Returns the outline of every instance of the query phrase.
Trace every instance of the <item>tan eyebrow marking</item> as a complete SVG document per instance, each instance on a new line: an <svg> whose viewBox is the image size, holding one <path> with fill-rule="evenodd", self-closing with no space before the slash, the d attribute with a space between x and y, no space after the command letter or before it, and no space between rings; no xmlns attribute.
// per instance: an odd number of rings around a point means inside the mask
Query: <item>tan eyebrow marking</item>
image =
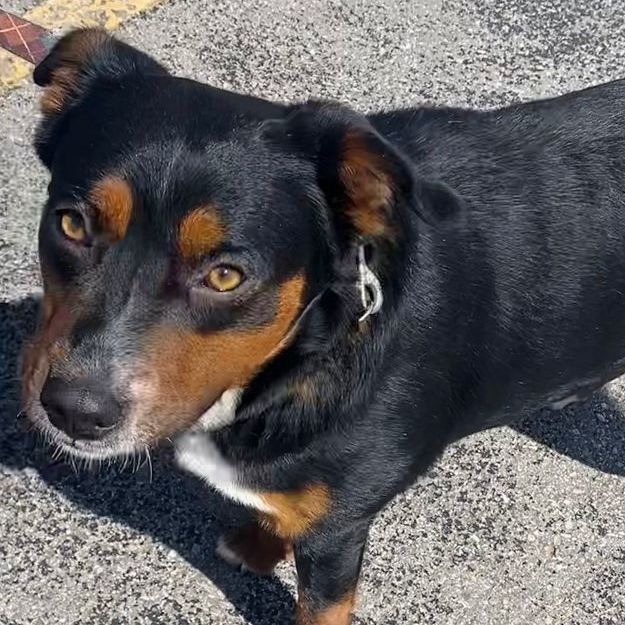
<svg viewBox="0 0 625 625"><path fill-rule="evenodd" d="M208 205L195 209L185 216L179 224L178 233L178 248L183 258L188 261L192 261L212 251L224 240L225 232L213 206Z"/></svg>
<svg viewBox="0 0 625 625"><path fill-rule="evenodd" d="M131 217L133 204L133 194L130 185L124 180L115 176L106 176L97 182L89 193L89 200L96 208L98 215L98 222L101 228L118 240L124 237Z"/></svg>

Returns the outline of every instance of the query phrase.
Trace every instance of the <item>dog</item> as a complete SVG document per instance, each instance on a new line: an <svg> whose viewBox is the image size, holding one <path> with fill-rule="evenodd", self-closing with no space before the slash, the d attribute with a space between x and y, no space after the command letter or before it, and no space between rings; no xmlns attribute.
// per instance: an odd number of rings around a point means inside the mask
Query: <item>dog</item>
<svg viewBox="0 0 625 625"><path fill-rule="evenodd" d="M170 75L158 62L102 31L89 28L68 33L35 69L34 81L44 89L35 149L52 176L38 234L44 292L38 330L22 351L23 405L30 419L52 444L75 456L92 461L136 452L172 437L180 464L228 497L255 510L254 521L222 538L218 550L229 563L268 575L279 561L293 554L298 576L297 625L348 625L351 615L369 527L377 512L421 475L452 440L510 422L531 410L578 401L625 371L625 81L617 81L560 97L484 111L449 108L414 108L362 115L342 105L315 101L288 105L232 93Z"/></svg>

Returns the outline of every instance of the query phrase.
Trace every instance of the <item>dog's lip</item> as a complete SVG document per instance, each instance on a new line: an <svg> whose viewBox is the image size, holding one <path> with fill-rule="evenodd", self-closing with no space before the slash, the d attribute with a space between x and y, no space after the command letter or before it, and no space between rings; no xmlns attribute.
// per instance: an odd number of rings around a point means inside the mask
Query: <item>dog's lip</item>
<svg viewBox="0 0 625 625"><path fill-rule="evenodd" d="M81 449L97 448L101 448L104 446L102 441L93 441L85 439L72 439L71 437L67 437L70 439L70 446Z"/></svg>
<svg viewBox="0 0 625 625"><path fill-rule="evenodd" d="M72 454L94 459L100 459L123 455L130 453L129 444L122 444L121 440L114 440L112 433L99 440L75 439L51 423L45 410L38 401L31 405L31 411L27 411L31 420L35 426L48 440L50 444L55 445ZM132 444L133 450L136 444ZM33 419L31 413L35 415Z"/></svg>
<svg viewBox="0 0 625 625"><path fill-rule="evenodd" d="M70 449L80 451L88 451L93 452L110 450L111 448L106 439L97 440L79 439L74 439L63 431L48 423L48 426L52 431L54 438L54 443L59 444Z"/></svg>
<svg viewBox="0 0 625 625"><path fill-rule="evenodd" d="M46 411L41 405L41 414L38 420L38 426L50 431L53 435L55 443L62 444L68 447L81 448L99 448L106 447L107 439L94 440L75 438L72 437L64 431L52 424ZM111 430L118 426L114 426L106 429Z"/></svg>
<svg viewBox="0 0 625 625"><path fill-rule="evenodd" d="M90 460L102 460L136 454L142 446L135 444L122 444L120 440L112 441L107 438L95 441L82 439L73 439L62 432L56 431L54 436L54 443L71 455Z"/></svg>

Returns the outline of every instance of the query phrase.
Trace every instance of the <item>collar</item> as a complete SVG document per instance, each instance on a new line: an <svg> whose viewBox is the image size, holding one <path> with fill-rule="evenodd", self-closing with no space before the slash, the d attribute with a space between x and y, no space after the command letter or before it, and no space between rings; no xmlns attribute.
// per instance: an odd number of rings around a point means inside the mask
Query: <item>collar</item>
<svg viewBox="0 0 625 625"><path fill-rule="evenodd" d="M376 274L371 269L366 262L365 245L361 243L358 247L358 291L359 289L362 305L364 310L358 321L362 323L367 320L370 316L377 314L380 310L383 304L383 293L380 281Z"/></svg>
<svg viewBox="0 0 625 625"><path fill-rule="evenodd" d="M361 302L364 310L358 320L359 323L362 323L372 316L379 312L383 304L383 293L380 280L367 264L366 259L365 246L362 242L358 247L358 256L357 260L358 274L358 281L356 286L360 294ZM307 314L319 301L328 289L327 284L304 308L293 323L277 349L280 349L291 341L301 325L302 321Z"/></svg>

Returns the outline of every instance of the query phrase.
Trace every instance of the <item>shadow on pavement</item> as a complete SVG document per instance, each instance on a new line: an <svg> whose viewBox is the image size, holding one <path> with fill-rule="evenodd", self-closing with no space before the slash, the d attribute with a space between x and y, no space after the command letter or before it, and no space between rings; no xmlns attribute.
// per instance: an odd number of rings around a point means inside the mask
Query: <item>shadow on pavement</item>
<svg viewBox="0 0 625 625"><path fill-rule="evenodd" d="M171 450L165 449L155 454L152 483L146 467L133 474L116 469L98 474L83 472L76 475L65 462L52 462L49 450L38 448L34 436L26 434L17 422L18 402L17 360L21 341L34 327L37 305L36 299L29 298L17 302L0 304L0 464L16 469L34 468L49 485L83 508L124 523L140 532L148 534L178 553L215 583L244 618L253 625L275 625L293 610L293 599L288 588L277 578L259 578L235 572L213 554L217 538L242 512L203 486L200 482L173 469L171 465ZM513 426L516 430L553 449L600 471L625 476L625 420L616 403L603 391L584 404L558 412L543 411Z"/></svg>
<svg viewBox="0 0 625 625"><path fill-rule="evenodd" d="M558 452L601 472L622 476L625 476L625 416L623 410L605 390L600 390L586 401L568 407L560 411L543 410L536 413L514 425L513 429Z"/></svg>
<svg viewBox="0 0 625 625"><path fill-rule="evenodd" d="M290 590L276 577L259 578L246 573L238 573L220 560L214 553L218 536L240 520L245 513L208 489L199 481L172 468L172 449L160 450L153 455L153 479L146 465L135 473L115 468L98 472L80 471L77 475L67 462L52 462L50 453L17 419L19 386L16 374L20 343L35 326L37 303L34 297L9 304L0 302L0 464L15 469L34 468L45 482L82 508L123 523L142 533L148 534L180 555L194 567L207 576L224 594L241 615L252 625L275 625L292 613L294 604Z"/></svg>

